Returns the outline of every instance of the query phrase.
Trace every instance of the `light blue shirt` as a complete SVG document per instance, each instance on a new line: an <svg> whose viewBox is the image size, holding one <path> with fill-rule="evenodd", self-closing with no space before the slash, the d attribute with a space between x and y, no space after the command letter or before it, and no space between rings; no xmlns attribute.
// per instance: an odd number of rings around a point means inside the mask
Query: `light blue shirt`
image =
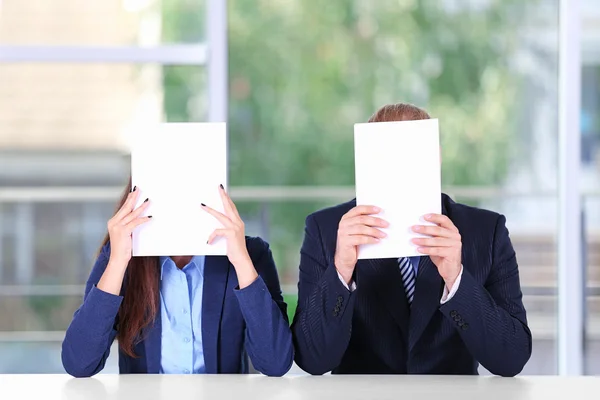
<svg viewBox="0 0 600 400"><path fill-rule="evenodd" d="M162 328L161 347L161 360L160 373L167 374L194 374L205 373L205 364L202 337L202 302L205 256L194 256L190 262L180 271L170 257L160 257L159 261L161 268L160 293L160 307Z"/></svg>
<svg viewBox="0 0 600 400"><path fill-rule="evenodd" d="M415 276L419 275L418 274L418 268L420 260L420 256L412 256L414 257L409 257L410 261L415 273Z"/></svg>

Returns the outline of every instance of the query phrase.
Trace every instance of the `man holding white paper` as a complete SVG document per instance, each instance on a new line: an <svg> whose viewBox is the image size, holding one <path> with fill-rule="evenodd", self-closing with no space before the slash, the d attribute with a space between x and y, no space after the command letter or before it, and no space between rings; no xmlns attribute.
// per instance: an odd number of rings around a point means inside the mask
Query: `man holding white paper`
<svg viewBox="0 0 600 400"><path fill-rule="evenodd" d="M355 132L357 199L313 214L307 218L305 238L301 251L298 305L292 328L298 366L312 374L334 373L365 374L477 374L478 363L496 375L513 376L520 372L531 355L531 335L522 301L516 258L502 215L456 203L445 194L441 194L437 120L432 120L425 111L406 103L384 106L372 116L368 124L356 124Z"/></svg>

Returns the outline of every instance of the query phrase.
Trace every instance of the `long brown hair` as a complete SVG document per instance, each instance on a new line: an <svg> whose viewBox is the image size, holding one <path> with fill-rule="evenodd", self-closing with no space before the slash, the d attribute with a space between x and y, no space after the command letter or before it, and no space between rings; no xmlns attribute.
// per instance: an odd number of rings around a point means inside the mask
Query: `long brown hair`
<svg viewBox="0 0 600 400"><path fill-rule="evenodd" d="M143 339L143 330L154 321L159 308L159 282L158 257L132 257L128 264L123 284L124 298L118 313L118 332L117 336L120 348L126 354L132 357L137 357L133 347ZM120 209L125 202L131 190L131 176L116 209ZM102 247L109 242L108 232L102 241Z"/></svg>
<svg viewBox="0 0 600 400"><path fill-rule="evenodd" d="M403 103L398 103L396 104L389 104L382 107L371 116L368 122L381 122L404 121L419 120L430 119L429 113L411 104Z"/></svg>

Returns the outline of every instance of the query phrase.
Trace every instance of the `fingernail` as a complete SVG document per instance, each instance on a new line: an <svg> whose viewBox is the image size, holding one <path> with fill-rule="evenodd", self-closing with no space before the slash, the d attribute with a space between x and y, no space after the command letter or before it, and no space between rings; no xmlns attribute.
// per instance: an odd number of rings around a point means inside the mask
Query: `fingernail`
<svg viewBox="0 0 600 400"><path fill-rule="evenodd" d="M144 203L149 201L149 198L147 198L144 202Z"/></svg>
<svg viewBox="0 0 600 400"><path fill-rule="evenodd" d="M224 190L224 186L221 184L220 183L220 188Z"/></svg>
<svg viewBox="0 0 600 400"><path fill-rule="evenodd" d="M131 191L132 192L134 192L136 190L137 186L136 187L135 185Z"/></svg>
<svg viewBox="0 0 600 400"><path fill-rule="evenodd" d="M154 216L150 215L149 214L148 218L152 218Z"/></svg>
<svg viewBox="0 0 600 400"><path fill-rule="evenodd" d="M206 204L202 203L201 202L201 206L206 207Z"/></svg>
<svg viewBox="0 0 600 400"><path fill-rule="evenodd" d="M374 211L376 212L380 212L382 210L378 207L374 207Z"/></svg>
<svg viewBox="0 0 600 400"><path fill-rule="evenodd" d="M209 241L207 240L206 244L209 244Z"/></svg>
<svg viewBox="0 0 600 400"><path fill-rule="evenodd" d="M417 225L418 226L414 226L411 228L415 231L420 231L421 229L421 227Z"/></svg>
<svg viewBox="0 0 600 400"><path fill-rule="evenodd" d="M426 216L425 214L425 219L427 220L431 219L432 215L431 214L427 214Z"/></svg>

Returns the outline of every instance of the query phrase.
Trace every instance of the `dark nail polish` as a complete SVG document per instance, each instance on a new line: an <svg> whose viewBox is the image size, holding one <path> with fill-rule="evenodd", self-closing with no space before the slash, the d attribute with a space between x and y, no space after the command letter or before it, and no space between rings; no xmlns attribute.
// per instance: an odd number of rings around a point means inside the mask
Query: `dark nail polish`
<svg viewBox="0 0 600 400"><path fill-rule="evenodd" d="M204 208L206 205L207 204L201 203L201 204Z"/></svg>
<svg viewBox="0 0 600 400"><path fill-rule="evenodd" d="M209 244L209 243L208 239L206 243Z"/></svg>
<svg viewBox="0 0 600 400"><path fill-rule="evenodd" d="M136 187L135 185L131 191L132 192L134 192L136 190L137 186Z"/></svg>
<svg viewBox="0 0 600 400"><path fill-rule="evenodd" d="M224 190L224 186L221 184L220 183L220 188Z"/></svg>
<svg viewBox="0 0 600 400"><path fill-rule="evenodd" d="M154 216L150 215L149 214L148 218L152 218Z"/></svg>
<svg viewBox="0 0 600 400"><path fill-rule="evenodd" d="M143 202L148 202L149 200L149 198L148 198Z"/></svg>

